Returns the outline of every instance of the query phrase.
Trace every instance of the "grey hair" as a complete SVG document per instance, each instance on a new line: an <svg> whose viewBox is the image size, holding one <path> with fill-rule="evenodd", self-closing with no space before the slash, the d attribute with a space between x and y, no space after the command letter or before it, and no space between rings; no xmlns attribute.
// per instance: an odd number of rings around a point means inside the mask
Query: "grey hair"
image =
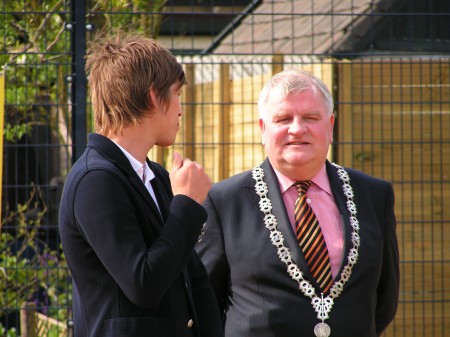
<svg viewBox="0 0 450 337"><path fill-rule="evenodd" d="M258 106L260 117L263 118L266 113L266 104L272 91L277 90L280 96L279 99L282 100L286 98L289 94L299 92L310 89L315 93L321 93L327 106L328 115L332 115L334 103L333 98L328 88L324 82L309 72L302 70L285 70L276 74L265 84L260 93L258 101Z"/></svg>

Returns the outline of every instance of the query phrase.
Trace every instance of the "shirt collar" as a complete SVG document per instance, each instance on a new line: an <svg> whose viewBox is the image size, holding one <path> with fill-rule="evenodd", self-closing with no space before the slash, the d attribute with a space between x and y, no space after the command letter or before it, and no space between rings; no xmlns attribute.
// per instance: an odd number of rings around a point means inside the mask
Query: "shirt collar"
<svg viewBox="0 0 450 337"><path fill-rule="evenodd" d="M121 146L117 143L113 141L119 148L122 151L129 161L131 165L141 180L142 180L143 174L145 171L145 179L144 184L146 184L154 178L155 176L153 172L145 161L144 164L143 164L134 157L127 151Z"/></svg>
<svg viewBox="0 0 450 337"><path fill-rule="evenodd" d="M331 187L328 176L326 172L326 165L324 164L317 174L310 180L321 189L330 195L332 195ZM290 178L283 174L273 167L278 180L281 191L282 194L290 188L296 181Z"/></svg>

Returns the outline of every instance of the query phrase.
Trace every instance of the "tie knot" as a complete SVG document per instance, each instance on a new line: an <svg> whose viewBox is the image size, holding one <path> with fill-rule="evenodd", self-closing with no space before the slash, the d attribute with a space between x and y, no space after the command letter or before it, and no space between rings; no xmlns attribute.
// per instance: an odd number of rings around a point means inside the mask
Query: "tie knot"
<svg viewBox="0 0 450 337"><path fill-rule="evenodd" d="M311 179L306 181L299 181L295 182L295 186L297 187L299 195L300 194L306 194L307 190L308 190L312 183Z"/></svg>

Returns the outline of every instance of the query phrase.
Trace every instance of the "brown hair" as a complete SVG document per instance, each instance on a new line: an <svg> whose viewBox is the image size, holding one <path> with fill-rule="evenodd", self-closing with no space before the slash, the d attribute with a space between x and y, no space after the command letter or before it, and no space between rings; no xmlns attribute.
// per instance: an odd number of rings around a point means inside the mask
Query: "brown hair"
<svg viewBox="0 0 450 337"><path fill-rule="evenodd" d="M165 109L169 103L170 97L170 87L177 82L180 89L186 82L185 75L182 67L171 53L152 39L135 33L128 34L118 31L110 36L101 35L91 43L86 60L86 68L94 114L94 127L96 132L106 135L110 132L115 133L132 124L138 124L145 115L151 113L157 104ZM154 90L157 102L152 102L150 98L150 89Z"/></svg>

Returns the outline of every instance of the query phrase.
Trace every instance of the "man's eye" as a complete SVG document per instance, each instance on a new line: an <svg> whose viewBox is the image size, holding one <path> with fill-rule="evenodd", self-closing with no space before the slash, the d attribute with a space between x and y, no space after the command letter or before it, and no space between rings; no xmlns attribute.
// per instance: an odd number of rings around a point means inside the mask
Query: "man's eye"
<svg viewBox="0 0 450 337"><path fill-rule="evenodd" d="M290 121L290 118L288 117L283 117L285 118L280 118L275 121L275 123L285 123Z"/></svg>
<svg viewBox="0 0 450 337"><path fill-rule="evenodd" d="M308 121L315 121L319 120L319 118L315 116L309 116L305 117L305 120Z"/></svg>

